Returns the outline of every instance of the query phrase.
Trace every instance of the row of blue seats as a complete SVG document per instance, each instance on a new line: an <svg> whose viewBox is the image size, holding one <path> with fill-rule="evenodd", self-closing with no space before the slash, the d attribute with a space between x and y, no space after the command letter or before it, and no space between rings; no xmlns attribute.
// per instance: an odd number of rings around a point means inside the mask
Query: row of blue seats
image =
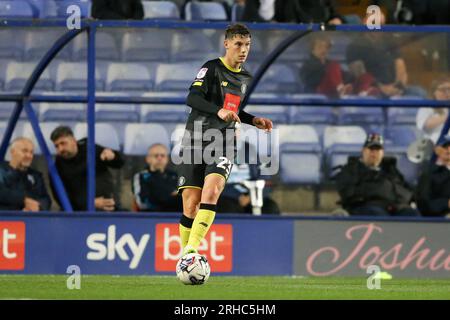
<svg viewBox="0 0 450 320"><path fill-rule="evenodd" d="M306 106L276 106L248 105L245 110L253 114L270 118L277 124L302 124L325 125L359 125L366 128L386 126L390 127L401 126L415 126L417 108L390 107L385 109L378 107L334 107ZM189 108L184 105L169 105L147 104L138 105L130 104L108 104L96 103L96 116L98 121L123 122L152 122L167 123L182 122L187 119ZM40 121L44 122L53 121L66 121L72 119L83 122L86 118L86 105L81 103L34 103L33 107ZM0 119L6 120L10 118L15 104L11 102L0 102ZM25 118L25 112L21 115Z"/></svg>
<svg viewBox="0 0 450 320"><path fill-rule="evenodd" d="M189 61L216 57L223 53L223 42L224 36L222 30L202 30L164 29L147 28L130 30L120 29L116 30L106 29L98 29L96 36L96 57L100 60L128 61L133 62L139 61L176 62ZM38 28L34 29L2 28L0 32L0 58L10 58L27 61L40 59L51 48L55 41L67 30L63 28ZM266 33L258 32L253 32L249 61L257 61L262 59L270 53L288 34L275 31ZM85 60L87 55L87 44L86 33L81 33L59 53L58 57L65 60L78 61ZM297 41L279 57L279 61L304 61L309 55L309 46L303 41ZM346 48L350 40L348 36L337 35L333 36L334 44L330 51L329 58L344 62ZM199 47L204 54L199 58Z"/></svg>
<svg viewBox="0 0 450 320"><path fill-rule="evenodd" d="M0 0L0 18L39 18L43 19L54 18L63 18L68 16L67 8L72 5L77 5L83 18L91 16L91 12L92 0ZM188 4L185 8L184 15L186 20L221 21L229 20L227 14L223 5L214 2L210 3L195 2ZM180 10L176 4L170 1L142 1L144 12L144 19L172 19L176 20L181 18ZM233 15L235 16L239 6L233 6Z"/></svg>
<svg viewBox="0 0 450 320"><path fill-rule="evenodd" d="M332 174L332 168L344 164L349 155L359 155L367 134L363 127L355 126L327 126L318 131L315 127L308 125L278 125L272 135L277 134L278 139L252 134L253 127L242 125L240 139L248 141L255 146L260 157L267 150L266 146L267 140L274 150L279 150L280 177L282 182L288 184L318 184L330 178ZM182 135L184 131L184 124L169 123L165 124L155 123L140 124L132 123L119 125L115 123L96 123L96 141L101 144L116 149L121 149L126 155L142 156L146 154L148 146L154 143L162 143L173 149L178 150ZM417 179L418 166L408 161L406 153L408 145L417 139L417 134L413 128L400 126L386 129L384 133L386 137L386 154L394 156L398 159L400 169L410 183L414 184ZM43 133L51 152L54 154L54 148L49 138L51 133L62 122L45 122L40 124ZM35 139L31 126L28 122L20 122L14 133L14 137L25 136ZM73 126L76 138L85 138L87 130L86 123L75 123L73 121L64 123ZM7 123L0 123L0 137L5 129ZM36 154L42 153L36 141ZM405 141L396 141L400 135ZM273 159L272 166L277 162ZM271 145L278 142L278 145Z"/></svg>
<svg viewBox="0 0 450 320"><path fill-rule="evenodd" d="M186 92L202 65L204 61L176 63L117 63L97 62L96 67L96 90L101 91L121 91L129 93L137 92L141 93L151 91L181 91ZM67 62L56 60L44 71L34 89L49 91L82 91L87 89L87 64L83 62ZM300 93L302 89L299 79L297 67L286 64L274 64L266 73L256 89L260 92L287 93ZM37 62L18 62L6 60L0 60L0 90L11 92L20 92L36 66ZM256 70L256 65L249 64L249 69ZM280 73L284 77L279 77Z"/></svg>

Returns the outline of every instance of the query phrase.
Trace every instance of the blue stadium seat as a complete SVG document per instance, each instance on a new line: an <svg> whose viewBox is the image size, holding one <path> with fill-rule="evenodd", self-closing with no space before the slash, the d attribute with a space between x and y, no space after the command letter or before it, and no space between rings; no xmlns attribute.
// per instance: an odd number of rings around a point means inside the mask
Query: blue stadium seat
<svg viewBox="0 0 450 320"><path fill-rule="evenodd" d="M162 91L186 91L192 83L202 64L202 62L195 62L191 63L185 63L163 64L159 64L157 68L156 75L156 89Z"/></svg>
<svg viewBox="0 0 450 320"><path fill-rule="evenodd" d="M34 30L29 31L24 34L24 60L40 60L50 49L54 45L55 41L61 37L67 30L63 28L54 29L48 28L38 28ZM65 48L60 51L57 56L58 59L69 59L71 52L71 44L68 44Z"/></svg>
<svg viewBox="0 0 450 320"><path fill-rule="evenodd" d="M279 133L279 137L280 151L283 152L287 151L294 152L302 152L306 151L311 152L320 152L321 150L320 142L319 137L316 131L313 126L305 125L280 125L276 127Z"/></svg>
<svg viewBox="0 0 450 320"><path fill-rule="evenodd" d="M55 148L53 143L50 138L51 134L54 129L60 125L60 123L54 122L47 122L45 123L40 123L39 125L45 141L50 152L53 156L55 153ZM25 123L23 130L23 136L29 138L33 141L34 147L34 153L37 155L41 155L42 151L38 143L31 125L30 123Z"/></svg>
<svg viewBox="0 0 450 320"><path fill-rule="evenodd" d="M360 155L363 145L367 135L364 129L358 126L329 126L324 129L323 148L325 152L325 164L328 175L330 175L333 168L340 165L346 164L348 156L356 156Z"/></svg>
<svg viewBox="0 0 450 320"><path fill-rule="evenodd" d="M284 124L288 123L289 111L288 107L283 106L271 105L248 105L245 109L245 111L251 114L258 116L265 117L271 119L275 123L280 124Z"/></svg>
<svg viewBox="0 0 450 320"><path fill-rule="evenodd" d="M337 111L333 107L323 106L290 106L291 111L290 120L292 124L337 124Z"/></svg>
<svg viewBox="0 0 450 320"><path fill-rule="evenodd" d="M165 62L169 60L170 56L172 39L174 32L173 30L155 29L154 30L144 31L126 32L123 37L122 42L122 58L126 61L150 61Z"/></svg>
<svg viewBox="0 0 450 320"><path fill-rule="evenodd" d="M105 122L139 122L139 118L140 116L138 111L138 107L134 104L106 104L96 103L96 121Z"/></svg>
<svg viewBox="0 0 450 320"><path fill-rule="evenodd" d="M0 30L0 58L4 58L20 60L23 58L24 37L23 32L15 29L10 29L2 27Z"/></svg>
<svg viewBox="0 0 450 320"><path fill-rule="evenodd" d="M49 18L53 18L57 17L57 2L53 0L27 0L27 2L31 5L33 12L34 16L40 18L40 19Z"/></svg>
<svg viewBox="0 0 450 320"><path fill-rule="evenodd" d="M188 2L185 7L185 17L188 21L192 20L215 21L224 21L228 20L227 14L224 7L221 3L213 2Z"/></svg>
<svg viewBox="0 0 450 320"><path fill-rule="evenodd" d="M80 91L87 90L87 63L83 62L63 62L58 64L56 70L56 80L55 82L56 90L61 91ZM104 90L104 81L101 77L100 71L96 67L96 89L100 91Z"/></svg>
<svg viewBox="0 0 450 320"><path fill-rule="evenodd" d="M280 153L280 169L281 179L283 183L310 184L318 184L321 179L321 148L318 135L313 126L303 125L282 125L277 127L279 133Z"/></svg>
<svg viewBox="0 0 450 320"><path fill-rule="evenodd" d="M321 160L320 156L316 154L292 153L281 153L280 167L281 181L286 184L319 184L321 179Z"/></svg>
<svg viewBox="0 0 450 320"><path fill-rule="evenodd" d="M167 123L174 123L185 122L188 116L188 112L189 108L185 105L161 105L155 104L151 105L149 104L141 105L141 121L144 122Z"/></svg>
<svg viewBox="0 0 450 320"><path fill-rule="evenodd" d="M395 157L397 160L397 166L398 170L402 173L405 179L410 185L415 186L417 183L420 170L420 164L413 163L408 159L407 154L407 146L394 146L387 144L385 147L385 155Z"/></svg>
<svg viewBox="0 0 450 320"><path fill-rule="evenodd" d="M180 19L180 13L178 8L176 4L170 1L142 1L143 6L144 10L144 19L176 19L174 20Z"/></svg>
<svg viewBox="0 0 450 320"><path fill-rule="evenodd" d="M298 77L294 70L289 65L283 64L275 64L269 67L258 84L255 89L256 92L281 93L289 93L294 94L300 92L301 88Z"/></svg>
<svg viewBox="0 0 450 320"><path fill-rule="evenodd" d="M40 103L40 120L43 121L69 121L67 122L84 121L86 118L86 105L82 103Z"/></svg>
<svg viewBox="0 0 450 320"><path fill-rule="evenodd" d="M419 108L413 107L389 107L387 113L388 120L388 124L391 126L404 125L416 125L416 116Z"/></svg>
<svg viewBox="0 0 450 320"><path fill-rule="evenodd" d="M154 78L151 76L150 71L144 64L138 63L111 63L108 68L106 82L106 90L111 91L143 92L151 90L154 86Z"/></svg>
<svg viewBox="0 0 450 320"><path fill-rule="evenodd" d="M128 155L134 155L134 156L147 154L148 147L155 143L161 143L170 148L170 139L168 134L163 125L155 124L127 124L125 128L124 154Z"/></svg>
<svg viewBox="0 0 450 320"><path fill-rule="evenodd" d="M118 60L120 57L120 53L116 41L115 37L120 36L120 33L113 34L113 33L98 30L96 34L96 58L104 60ZM87 56L87 37L86 33L82 33L76 37L73 41L72 52L72 58L76 61L85 60Z"/></svg>
<svg viewBox="0 0 450 320"><path fill-rule="evenodd" d="M17 62L12 62L8 64L6 69L5 86L4 85L5 91L16 92L21 92L23 89L30 76L36 67L38 62L23 63ZM50 91L53 90L54 86L53 80L51 79L50 72L46 69L41 75L38 81L34 87L34 90L46 90Z"/></svg>
<svg viewBox="0 0 450 320"><path fill-rule="evenodd" d="M14 102L0 102L0 120L5 120L5 121L9 120L13 112L16 105L16 103ZM22 110L21 114L20 115L20 119L28 119L25 110ZM33 104L35 112L39 115L39 108L36 108L36 104Z"/></svg>
<svg viewBox="0 0 450 320"><path fill-rule="evenodd" d="M339 110L339 121L338 119L340 125L372 125L376 124L379 125L384 123L384 115L383 111L381 107L340 107Z"/></svg>
<svg viewBox="0 0 450 320"><path fill-rule="evenodd" d="M387 127L384 132L385 140L391 141L395 146L401 146L408 147L412 142L416 141L418 136L416 126L397 126L395 127Z"/></svg>
<svg viewBox="0 0 450 320"><path fill-rule="evenodd" d="M106 123L95 123L95 137L96 143L105 147L111 148L115 150L120 150L120 142L119 135L115 128L112 124ZM74 128L74 135L76 139L81 139L87 137L87 123L77 123Z"/></svg>
<svg viewBox="0 0 450 320"><path fill-rule="evenodd" d="M216 58L220 55L218 51L217 53L209 37L202 33L198 31L194 32L187 30L185 31L179 31L175 33L172 39L172 56L171 60L175 62L191 61L200 59L204 60L208 60ZM198 48L202 48L200 53Z"/></svg>
<svg viewBox="0 0 450 320"><path fill-rule="evenodd" d="M2 0L0 3L0 18L36 18L38 17L33 10L32 6L28 2L24 0L20 0L8 1Z"/></svg>

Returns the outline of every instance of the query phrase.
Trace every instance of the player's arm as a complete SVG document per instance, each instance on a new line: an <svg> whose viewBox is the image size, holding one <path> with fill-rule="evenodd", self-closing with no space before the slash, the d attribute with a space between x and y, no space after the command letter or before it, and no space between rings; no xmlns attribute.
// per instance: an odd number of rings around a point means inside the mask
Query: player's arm
<svg viewBox="0 0 450 320"><path fill-rule="evenodd" d="M257 128L265 130L269 132L271 131L273 127L273 123L270 119L261 117L257 117L244 111L245 110L241 110L239 113L239 117L242 123L244 123L252 125L257 127Z"/></svg>
<svg viewBox="0 0 450 320"><path fill-rule="evenodd" d="M205 113L217 115L218 117L227 122L236 121L241 122L237 114L229 110L224 109L222 106L218 106L214 104L207 100L207 96L214 81L215 67L213 63L207 63L202 66L190 88L190 91L187 98L187 105L196 110Z"/></svg>
<svg viewBox="0 0 450 320"><path fill-rule="evenodd" d="M195 79L191 85L187 99L187 105L193 109L204 113L213 114L217 114L222 107L214 104L207 100L207 96L214 81L215 67L213 63L206 62L199 71Z"/></svg>

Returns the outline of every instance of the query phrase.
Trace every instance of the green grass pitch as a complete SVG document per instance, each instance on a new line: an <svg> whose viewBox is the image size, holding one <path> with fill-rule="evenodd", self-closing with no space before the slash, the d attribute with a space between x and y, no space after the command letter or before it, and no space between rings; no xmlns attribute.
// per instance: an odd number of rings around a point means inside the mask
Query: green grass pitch
<svg viewBox="0 0 450 320"><path fill-rule="evenodd" d="M405 280L401 279L381 280L381 289L369 290L366 284L368 280L360 278L322 278L278 277L267 276L263 277L246 277L212 276L206 285L196 286L187 286L180 283L175 276L82 276L80 290L68 290L66 284L68 276L60 275L0 275L0 299L145 299L168 300L184 300L207 299L222 300L233 299L237 300L246 299L266 300L283 299L289 300L314 299L413 299L441 299L450 300L450 279L442 280Z"/></svg>

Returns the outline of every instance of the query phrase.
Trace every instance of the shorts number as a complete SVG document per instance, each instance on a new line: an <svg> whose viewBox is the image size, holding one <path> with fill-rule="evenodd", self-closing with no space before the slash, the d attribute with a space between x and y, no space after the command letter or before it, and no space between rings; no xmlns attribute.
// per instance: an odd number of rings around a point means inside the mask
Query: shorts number
<svg viewBox="0 0 450 320"><path fill-rule="evenodd" d="M225 170L227 175L231 174L230 173L231 167L231 161L226 158L227 157L220 157L219 160L223 160L217 164L217 167Z"/></svg>

